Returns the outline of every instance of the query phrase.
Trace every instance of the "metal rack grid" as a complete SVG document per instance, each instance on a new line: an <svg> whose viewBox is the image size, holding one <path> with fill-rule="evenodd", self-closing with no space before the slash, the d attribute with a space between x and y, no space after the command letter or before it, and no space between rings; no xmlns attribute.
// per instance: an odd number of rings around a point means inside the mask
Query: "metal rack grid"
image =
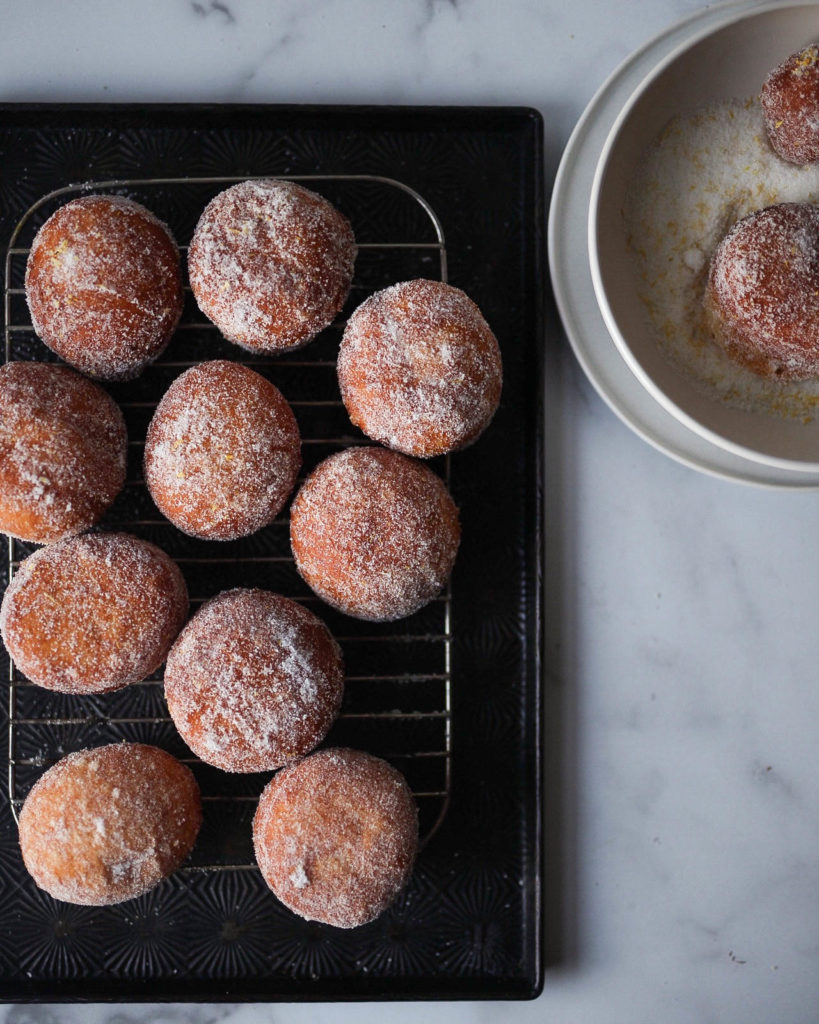
<svg viewBox="0 0 819 1024"><path fill-rule="evenodd" d="M419 804L422 843L428 841L443 821L449 800L451 776L451 691L452 597L449 588L424 612L401 623L371 624L343 617L334 623L323 605L317 609L341 644L348 668L344 707L327 741L358 745L397 764L407 776ZM161 674L110 695L66 699L30 684L11 662L8 681L8 794L15 819L25 794L41 772L70 750L133 737L167 747L179 741L163 703ZM305 350L271 359L242 352L222 341L216 327L202 318L186 286L185 313L167 352L147 372L161 375L155 393L129 396L134 384L121 386L122 396L115 394L129 424L129 456L141 458L144 430L134 439L134 420L144 428L165 388L162 375L176 375L206 358L231 358L277 377L284 368L332 377L334 392L290 398L285 383L280 385L299 419L306 462L355 443L369 443L346 423L346 429L327 432L325 418L345 411L335 388L334 350L345 321L343 315ZM275 553L260 553L250 538L231 546L210 542L193 543L163 519L149 500L140 474L131 470L114 521L109 513L101 526L139 534L169 549L164 536L180 539L172 553L188 579L193 611L212 594L201 592L191 575L216 581L213 591L240 584L248 572L255 577L245 585L264 585L257 577L273 569L286 585L268 587L311 605L319 602L303 585L298 592L286 591L299 583L290 552L281 550L289 519L281 517L265 529ZM4 263L5 361L21 358L55 359L36 338L24 300L22 273L35 230L52 211L73 197L91 192L127 193L158 212L152 198L187 194L203 188L212 195L244 177L121 179L70 185L44 195L23 214L10 240ZM359 256L348 308L358 305L368 293L410 276L432 277L432 258L440 280L447 280L447 256L442 223L425 199L401 181L376 175L286 175L289 179L331 189L349 200L341 204L357 233L354 191L358 185L389 190L419 207L432 229L432 241L406 238L359 243ZM196 854L185 870L206 871L254 869L248 821L264 781L252 776L228 776L203 764L185 748L173 751L198 774L205 807L204 835L213 816L212 834L227 837L227 843L206 841L204 857ZM177 337L207 338L199 358L176 358ZM8 579L33 547L8 539ZM358 279L362 256L377 267L366 282ZM449 485L451 464L446 456L439 469ZM395 277L394 254L401 254L401 274ZM219 353L208 348L215 337L225 350ZM419 264L407 274L406 256ZM377 671L360 671L371 662Z"/></svg>

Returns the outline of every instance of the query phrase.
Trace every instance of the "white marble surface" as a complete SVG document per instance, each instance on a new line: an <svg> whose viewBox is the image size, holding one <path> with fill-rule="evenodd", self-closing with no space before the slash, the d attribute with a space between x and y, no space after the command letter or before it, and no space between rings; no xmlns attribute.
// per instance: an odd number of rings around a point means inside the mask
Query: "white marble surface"
<svg viewBox="0 0 819 1024"><path fill-rule="evenodd" d="M819 494L768 491L715 480L675 464L632 435L592 391L564 345L549 367L548 656L547 709L560 726L553 757L561 768L563 816L555 828L566 851L566 932L562 961L548 970L543 997L527 1004L0 1007L0 1024L185 1024L283 1022L535 1021L690 1024L815 1024L819 1017L819 629ZM571 1L555 0L279 0L144 0L127 3L5 2L0 35L0 90L5 100L239 100L273 102L518 103L537 107L545 114L548 180L575 121L598 85L628 53L666 25L701 6L696 0ZM547 795L550 820L559 801L553 791Z"/></svg>

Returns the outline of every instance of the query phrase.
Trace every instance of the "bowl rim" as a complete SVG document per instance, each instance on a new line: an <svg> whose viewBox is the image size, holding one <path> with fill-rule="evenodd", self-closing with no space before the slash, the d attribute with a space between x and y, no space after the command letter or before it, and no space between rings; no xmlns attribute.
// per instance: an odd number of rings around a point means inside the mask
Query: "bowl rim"
<svg viewBox="0 0 819 1024"><path fill-rule="evenodd" d="M631 372L653 399L690 430L726 451L761 464L781 469L805 472L819 472L819 460L804 460L771 455L740 443L703 424L680 406L653 380L634 353L619 326L608 299L600 268L600 254L598 246L598 228L601 193L612 152L624 124L632 114L634 107L666 69L705 39L733 25L774 12L804 8L819 8L815 0L797 0L784 4L776 0L768 0L754 8L727 12L724 18L708 25L677 45L645 75L632 92L610 128L596 165L591 188L587 225L587 243L591 275L596 299L607 329L621 356Z"/></svg>

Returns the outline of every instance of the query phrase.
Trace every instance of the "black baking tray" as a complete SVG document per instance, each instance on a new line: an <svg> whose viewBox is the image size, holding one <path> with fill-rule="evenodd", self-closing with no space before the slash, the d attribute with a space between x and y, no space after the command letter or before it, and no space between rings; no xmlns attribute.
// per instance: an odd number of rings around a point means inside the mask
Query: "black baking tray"
<svg viewBox="0 0 819 1024"><path fill-rule="evenodd" d="M17 252L7 262L8 325L27 322L21 290L25 248L42 220L78 187L40 203L49 192L90 182L140 198L170 224L180 244L186 244L204 202L225 185L202 180L260 175L306 177L351 217L363 249L352 304L376 288L412 276L446 276L474 298L498 336L505 365L501 407L487 433L469 449L437 462L461 510L463 539L449 595L402 627L369 626L370 660L359 677L378 684L347 689L348 718L333 729L326 743L350 743L410 765L416 789L440 787L430 760L411 752L441 745L423 729L444 729L448 754L435 770L445 770L447 797L421 815L426 841L407 891L374 923L348 932L303 921L280 906L249 862L249 816L265 778L242 776L243 831L208 804L199 857L145 897L106 909L63 905L37 890L22 866L8 786L0 799L0 997L6 1001L154 1001L533 998L543 986L543 870L541 810L542 530L542 352L544 329L544 204L542 120L536 111L522 108L0 104L0 237ZM162 717L161 683L83 701L29 688L17 690L16 718L45 724L14 728L14 792L19 800L46 763L73 749L126 737L157 743L182 757L187 751ZM161 544L181 561L191 589L208 593L245 582L310 599L291 565L276 579L262 573L263 556L284 543L275 531L224 548L217 570L180 534L163 524L140 483L138 440L128 475L134 478L100 527L129 529ZM257 364L293 402L303 433L316 441L304 454L307 468L337 445L363 440L340 414L331 376L301 366L308 357L331 364L340 334L336 325L299 354ZM126 409L131 441L138 437L162 388L192 359L247 357L201 323L193 306L190 331L180 331L146 379L109 388ZM446 675L449 692L446 710L407 720L391 735L367 714L403 700L409 708L437 707L433 681ZM449 637L445 672L417 671L413 659L433 657L415 639L431 640L444 629ZM12 358L54 358L20 326L8 334ZM361 627L319 604L314 606L336 633L363 634ZM174 185L117 186L147 179L170 179ZM32 546L12 545L11 560L23 558ZM429 210L439 220L444 244L430 227ZM134 717L151 725L111 728ZM379 255L378 243L408 241Z"/></svg>

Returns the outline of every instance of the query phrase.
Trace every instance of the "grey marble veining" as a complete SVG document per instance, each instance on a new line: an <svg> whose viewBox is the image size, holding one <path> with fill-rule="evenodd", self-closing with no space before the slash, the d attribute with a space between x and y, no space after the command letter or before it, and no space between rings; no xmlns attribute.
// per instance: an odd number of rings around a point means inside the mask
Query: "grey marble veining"
<svg viewBox="0 0 819 1024"><path fill-rule="evenodd" d="M212 0L208 3L197 2L194 0L191 4L192 9L195 14L201 17L207 17L211 15L217 16L222 18L224 24L234 24L236 20L230 6L217 0Z"/></svg>
<svg viewBox="0 0 819 1024"><path fill-rule="evenodd" d="M819 1012L819 768L816 743L819 582L819 495L748 488L700 475L667 459L630 433L603 404L568 355L549 360L547 586L549 670L547 703L564 707L563 749L568 930L566 958L547 972L544 996L530 1004L226 1006L0 1006L0 1024L260 1024L264 1022L487 1022L570 1021L684 1024L817 1024ZM6 100L223 100L261 102L518 103L538 107L545 117L547 166L552 171L574 123L597 88L623 57L661 28L702 6L692 0L636 0L628 4L547 0L379 0L254 2L250 0L147 0L135 5L39 1L7 10L0 42L0 80Z"/></svg>

